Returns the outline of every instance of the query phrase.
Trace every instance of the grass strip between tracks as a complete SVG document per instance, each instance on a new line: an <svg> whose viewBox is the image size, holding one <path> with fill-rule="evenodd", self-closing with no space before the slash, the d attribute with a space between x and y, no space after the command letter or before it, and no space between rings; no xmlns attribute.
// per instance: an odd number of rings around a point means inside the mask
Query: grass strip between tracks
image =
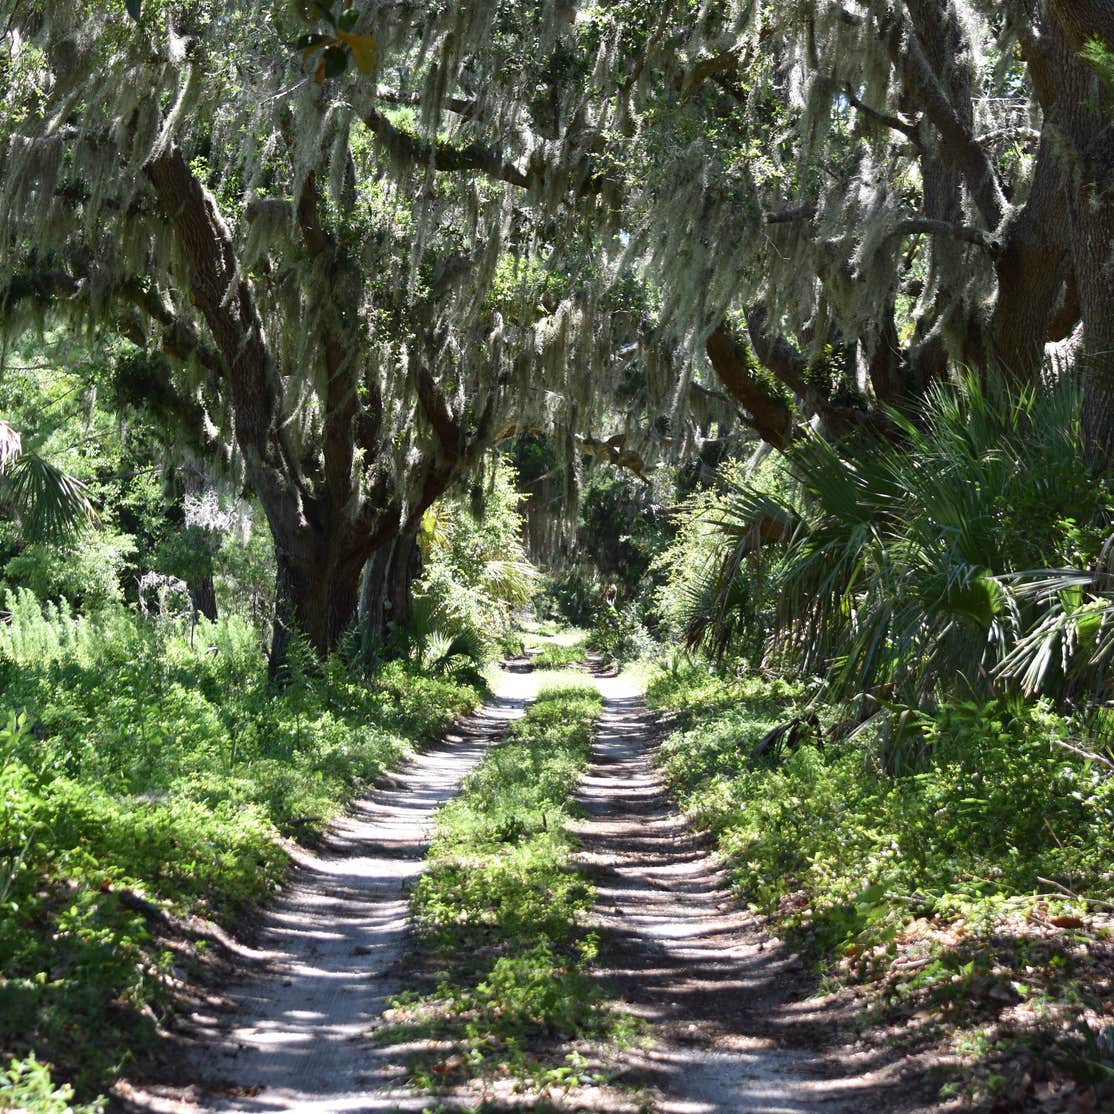
<svg viewBox="0 0 1114 1114"><path fill-rule="evenodd" d="M430 866L415 888L411 905L417 939L437 983L431 994L403 993L393 1001L381 1039L388 1043L422 1041L423 1049L411 1062L411 1082L431 1091L474 1081L485 1086L499 1080L543 1088L588 1082L587 1061L579 1053L562 1051L562 1044L581 1038L626 1038L632 1022L610 1010L588 969L596 955L596 939L584 926L595 894L591 885L572 865L573 837L566 831L579 778L588 763L593 726L602 702L590 681L562 682L543 689L535 704L465 782L460 796L441 810L429 854Z"/></svg>

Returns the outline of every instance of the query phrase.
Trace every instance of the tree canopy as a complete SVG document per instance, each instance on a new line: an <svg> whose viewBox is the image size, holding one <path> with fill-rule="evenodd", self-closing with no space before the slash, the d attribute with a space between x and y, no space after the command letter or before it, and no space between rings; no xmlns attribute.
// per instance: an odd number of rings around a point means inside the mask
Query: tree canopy
<svg viewBox="0 0 1114 1114"><path fill-rule="evenodd" d="M737 416L779 449L813 416L833 431L886 426L885 406L907 409L954 366L1031 382L1047 369L1052 344L1082 360L1085 434L1095 466L1105 468L1114 446L1108 403L1114 393L1108 96L1087 43L1107 41L1114 14L1108 3L855 2L768 6L729 0L705 3L333 3L269 7L191 0L65 5L5 2L1 128L8 158L0 204L0 304L9 336L51 313L127 337L137 349L118 369L123 387L161 412L182 440L239 468L263 504L279 553L279 632L298 625L325 651L355 613L361 569L394 535L412 533L425 509L493 443L518 430L549 430L574 466L579 447L641 470L644 456L675 451Z"/></svg>

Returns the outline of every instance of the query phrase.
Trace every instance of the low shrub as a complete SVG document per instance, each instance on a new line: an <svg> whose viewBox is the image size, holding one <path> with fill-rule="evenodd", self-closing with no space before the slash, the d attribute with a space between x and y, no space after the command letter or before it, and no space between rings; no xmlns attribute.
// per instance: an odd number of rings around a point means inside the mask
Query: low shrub
<svg viewBox="0 0 1114 1114"><path fill-rule="evenodd" d="M85 1100L107 1085L134 1051L143 1047L172 1003L167 974L175 959L155 942L144 909L152 905L177 916L200 915L226 924L277 886L287 860L279 836L307 837L322 830L356 791L477 702L478 690L449 676L433 680L397 661L369 683L356 683L337 660L296 674L282 691L270 686L253 630L236 620L189 630L160 629L113 610L95 618L75 617L62 608L41 609L22 593L5 601L11 617L0 635L0 1054L49 1061Z"/></svg>
<svg viewBox="0 0 1114 1114"><path fill-rule="evenodd" d="M817 719L808 712L803 688L760 679L724 680L692 667L662 671L650 685L651 704L674 715L676 729L661 747L661 768L687 814L714 835L739 891L792 945L811 959L829 987L854 980L870 1008L860 1023L865 1027L889 1025L907 1047L930 1048L934 1062L953 1065L942 1094L993 1097L1001 1109L1019 1109L1051 1070L1109 1098L1112 1081L1105 1044L1114 974L1114 890L1114 777L1100 759L1088 761L1061 744L1079 748L1071 724L1042 705L1003 701L947 703L932 715L894 709L887 725L830 731L839 713L826 708Z"/></svg>

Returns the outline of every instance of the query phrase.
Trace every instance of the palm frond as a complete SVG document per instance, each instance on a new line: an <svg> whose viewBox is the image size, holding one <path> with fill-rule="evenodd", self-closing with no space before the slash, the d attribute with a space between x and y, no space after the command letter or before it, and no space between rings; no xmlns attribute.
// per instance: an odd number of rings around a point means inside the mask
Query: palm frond
<svg viewBox="0 0 1114 1114"><path fill-rule="evenodd" d="M25 537L34 541L56 541L73 535L82 525L97 522L97 515L89 497L87 486L80 480L70 475L35 452L25 451L6 464L3 474L3 485L5 500L13 512Z"/></svg>
<svg viewBox="0 0 1114 1114"><path fill-rule="evenodd" d="M541 578L539 571L529 562L523 559L490 559L483 564L480 589L495 600L513 607L522 606L532 599L538 588Z"/></svg>

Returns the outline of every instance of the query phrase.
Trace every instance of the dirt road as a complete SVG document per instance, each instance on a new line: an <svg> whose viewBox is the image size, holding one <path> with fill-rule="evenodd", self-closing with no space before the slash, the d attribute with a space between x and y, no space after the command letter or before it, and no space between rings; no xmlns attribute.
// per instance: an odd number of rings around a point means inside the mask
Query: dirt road
<svg viewBox="0 0 1114 1114"><path fill-rule="evenodd" d="M787 1038L794 1022L785 991L797 981L799 963L763 933L727 890L727 881L707 843L696 835L677 811L653 765L654 723L638 691L621 678L599 677L598 682L605 701L593 753L593 764L582 782L578 800L586 818L577 828L581 857L599 888L594 920L601 932L601 978L620 994L627 1008L650 1023L653 1047L626 1051L616 1065L630 1081L648 1086L657 1114L856 1114L890 1109L870 1074L832 1078L831 1066L812 1048L791 1045Z"/></svg>
<svg viewBox="0 0 1114 1114"><path fill-rule="evenodd" d="M156 1112L238 1112L260 1114L367 1114L424 1109L428 1101L398 1089L399 1069L365 1037L390 996L402 988L391 974L399 961L406 933L407 890L422 868L427 836L436 808L455 794L462 779L536 696L539 681L533 673L504 673L493 700L434 747L416 757L333 826L317 853L299 852L289 886L265 912L261 946L247 975L226 990L227 1009L194 1017L195 1035L185 1074L198 1082L187 1088L158 1088L129 1096L134 1104Z"/></svg>

